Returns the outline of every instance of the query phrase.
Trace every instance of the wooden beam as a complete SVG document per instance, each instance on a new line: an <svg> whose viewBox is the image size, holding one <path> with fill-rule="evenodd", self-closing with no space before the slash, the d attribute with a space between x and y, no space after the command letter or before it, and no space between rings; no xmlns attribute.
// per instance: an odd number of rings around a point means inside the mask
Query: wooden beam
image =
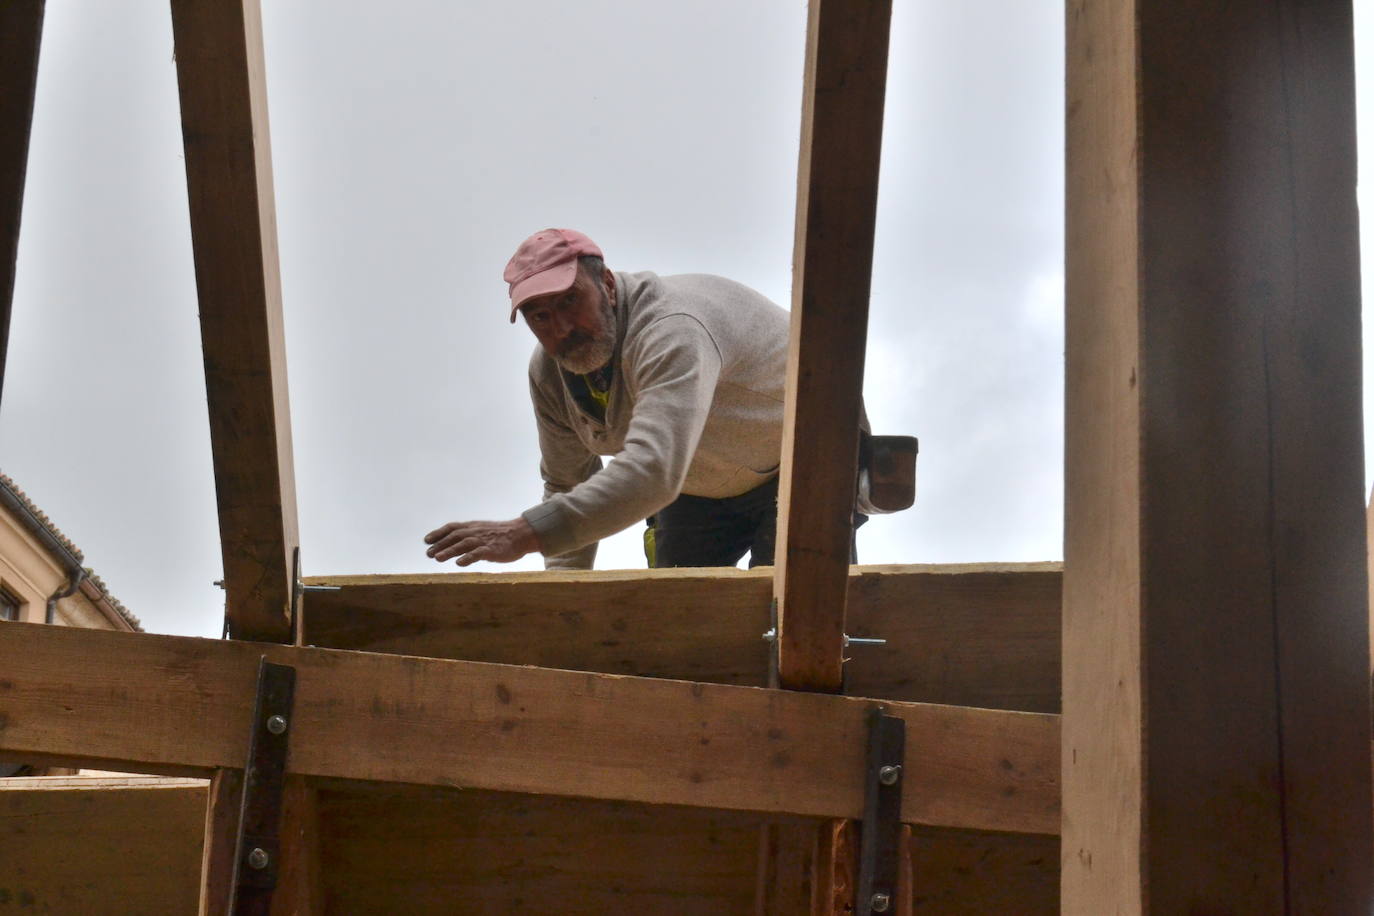
<svg viewBox="0 0 1374 916"><path fill-rule="evenodd" d="M1350 3L1073 2L1068 12L1067 346L1063 905L1065 913L1367 912L1371 906L1370 730L1361 411L1360 311L1352 24Z"/></svg>
<svg viewBox="0 0 1374 916"><path fill-rule="evenodd" d="M775 588L779 609L780 684L791 689L837 691L841 682L846 568L849 564L867 324L891 6L890 0L812 0L809 9L798 182L793 298L780 483Z"/></svg>
<svg viewBox="0 0 1374 916"><path fill-rule="evenodd" d="M0 5L0 85L5 88L0 94L0 396L3 390L20 230L45 2L41 0L12 0Z"/></svg>
<svg viewBox="0 0 1374 916"><path fill-rule="evenodd" d="M172 0L172 12L190 209L230 633L236 638L289 641L292 557L298 537L260 10L257 0Z"/></svg>
<svg viewBox="0 0 1374 916"><path fill-rule="evenodd" d="M753 686L765 686L767 644L759 637L769 626L771 570L667 569L640 571L560 571L316 577L306 583L335 586L339 590L306 593L303 617L304 643L317 646ZM1060 564L853 566L848 575L848 625L851 635L885 637L888 645L855 647L846 668L846 691L857 696L1038 712L1058 712L1060 685Z"/></svg>
<svg viewBox="0 0 1374 916"><path fill-rule="evenodd" d="M0 690L0 756L91 763L165 773L201 773L242 764L259 657L297 667L297 681L289 772L300 776L442 785L823 817L857 817L861 812L865 714L874 701L762 689L297 647L15 624L0 628L0 657L7 659ZM902 817L910 823L1035 832L1057 830L1057 716L919 704L886 703L891 713L906 719L911 765Z"/></svg>

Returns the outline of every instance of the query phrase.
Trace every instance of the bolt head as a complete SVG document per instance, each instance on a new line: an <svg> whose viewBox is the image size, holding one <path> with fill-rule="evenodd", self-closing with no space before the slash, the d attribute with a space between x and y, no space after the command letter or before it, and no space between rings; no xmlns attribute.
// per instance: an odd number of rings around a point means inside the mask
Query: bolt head
<svg viewBox="0 0 1374 916"><path fill-rule="evenodd" d="M873 894L870 900L871 909L875 912L887 912L891 904L891 897L887 894L882 892L878 892Z"/></svg>
<svg viewBox="0 0 1374 916"><path fill-rule="evenodd" d="M282 735L287 729L287 722L286 718L280 715L273 715L268 718L266 722L267 731L275 735Z"/></svg>
<svg viewBox="0 0 1374 916"><path fill-rule="evenodd" d="M888 765L880 768L878 775L879 782L885 786L894 786L900 779L902 766Z"/></svg>
<svg viewBox="0 0 1374 916"><path fill-rule="evenodd" d="M247 862L250 867L256 870L260 870L265 869L270 862L270 856L265 850L259 847L255 847L248 853Z"/></svg>

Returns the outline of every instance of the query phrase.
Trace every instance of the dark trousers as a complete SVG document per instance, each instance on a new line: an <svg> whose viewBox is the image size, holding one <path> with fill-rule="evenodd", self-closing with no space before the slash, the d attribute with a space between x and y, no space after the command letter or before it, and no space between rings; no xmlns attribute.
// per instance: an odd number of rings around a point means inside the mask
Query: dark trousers
<svg viewBox="0 0 1374 916"><path fill-rule="evenodd" d="M749 567L774 564L776 539L778 477L736 497L714 499L683 494L649 520L654 545L652 565L656 568L735 566L746 552L750 554ZM855 515L855 529L867 520L866 516ZM856 562L854 544L851 540L851 562Z"/></svg>

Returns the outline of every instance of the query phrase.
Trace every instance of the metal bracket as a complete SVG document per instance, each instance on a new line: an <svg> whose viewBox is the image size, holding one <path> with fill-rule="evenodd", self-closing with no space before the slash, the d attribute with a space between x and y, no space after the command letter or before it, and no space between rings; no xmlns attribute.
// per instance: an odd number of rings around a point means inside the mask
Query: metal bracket
<svg viewBox="0 0 1374 916"><path fill-rule="evenodd" d="M230 914L265 913L277 883L280 857L280 823L296 673L293 667L269 663L264 655L259 664L258 682L236 838Z"/></svg>
<svg viewBox="0 0 1374 916"><path fill-rule="evenodd" d="M904 778L905 720L886 715L884 707L875 707L868 713L868 747L865 788L865 808L861 831L858 888L855 903L858 916L891 912L895 902L900 869L902 785Z"/></svg>
<svg viewBox="0 0 1374 916"><path fill-rule="evenodd" d="M302 622L303 596L305 592L340 591L342 586L304 585L301 576L300 547L296 546L293 550L291 617L291 640L293 645L301 645L300 633Z"/></svg>

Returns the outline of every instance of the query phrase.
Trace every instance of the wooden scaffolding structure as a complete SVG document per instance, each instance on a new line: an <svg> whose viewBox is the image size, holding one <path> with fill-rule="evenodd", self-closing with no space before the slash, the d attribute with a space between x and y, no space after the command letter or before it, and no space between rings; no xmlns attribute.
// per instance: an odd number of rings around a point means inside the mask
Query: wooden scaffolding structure
<svg viewBox="0 0 1374 916"><path fill-rule="evenodd" d="M140 892L170 893L172 864L200 852L199 877L175 891L207 913L244 912L935 912L1368 913L1372 899L1370 671L1362 446L1352 18L1349 0L1209 3L1204 0L1070 0L1068 8L1066 564L1059 567L850 567L847 562L886 72L889 0L810 0L799 178L793 314L776 569L354 578L297 584L297 532L258 0L171 0L231 637L222 641L7 624L0 628L0 756L155 773L165 777L0 793L0 818L43 809L27 834L80 860L31 870L0 901L92 912L136 912ZM0 208L7 329L43 1L0 5ZM865 747L874 708L905 724L900 863L881 888L863 883L857 823L875 786ZM278 844L250 863L236 834L248 736L263 729L289 738ZM262 657L295 669L295 706L275 727L254 717L255 680ZM845 633L889 639L844 671ZM270 892L251 880L255 863L276 879Z"/></svg>

